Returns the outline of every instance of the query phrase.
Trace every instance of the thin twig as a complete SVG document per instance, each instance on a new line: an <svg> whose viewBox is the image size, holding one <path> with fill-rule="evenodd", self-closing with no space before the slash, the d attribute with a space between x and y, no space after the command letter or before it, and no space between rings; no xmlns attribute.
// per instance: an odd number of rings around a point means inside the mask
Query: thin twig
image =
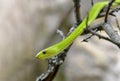
<svg viewBox="0 0 120 81"><path fill-rule="evenodd" d="M91 33L97 36L101 39L107 40L107 41L111 42L119 47L119 45L118 44L107 37L101 35L91 30L89 30Z"/></svg>
<svg viewBox="0 0 120 81"><path fill-rule="evenodd" d="M94 5L94 1L92 0L91 1L91 5L93 6Z"/></svg>
<svg viewBox="0 0 120 81"><path fill-rule="evenodd" d="M112 0L108 5L106 13L104 22L106 23L108 18L110 7L111 9L112 3L116 0Z"/></svg>
<svg viewBox="0 0 120 81"><path fill-rule="evenodd" d="M73 0L75 8L75 13L76 17L77 25L79 25L81 21L80 14L80 8L81 4L80 6L80 0Z"/></svg>

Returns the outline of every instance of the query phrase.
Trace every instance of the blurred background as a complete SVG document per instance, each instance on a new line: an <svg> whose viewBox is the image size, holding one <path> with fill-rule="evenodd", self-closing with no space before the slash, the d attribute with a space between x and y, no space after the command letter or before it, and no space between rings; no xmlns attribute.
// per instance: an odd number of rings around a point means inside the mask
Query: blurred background
<svg viewBox="0 0 120 81"><path fill-rule="evenodd" d="M56 36L56 32L55 34L56 29L60 26L63 31L65 32L76 22L75 17L74 10L73 8L74 4L72 0L0 0L0 81L35 81L36 78L47 69L47 64L46 60L37 60L35 57L36 53L37 53L42 49L49 46L56 42L61 40L59 35ZM80 42L84 39L89 36L80 36L82 37L78 37L72 46L63 65L61 67L54 81L120 81L120 51L118 47L111 43L107 41L100 39L97 37L93 37L88 41L90 42ZM92 0L80 0L82 1L81 6L81 17L84 18L91 6L90 1ZM120 17L118 12L117 15L118 20L120 20ZM115 22L113 19L112 23L115 24ZM94 2L95 2L99 0L94 0ZM103 32L99 32L103 34L105 33Z"/></svg>

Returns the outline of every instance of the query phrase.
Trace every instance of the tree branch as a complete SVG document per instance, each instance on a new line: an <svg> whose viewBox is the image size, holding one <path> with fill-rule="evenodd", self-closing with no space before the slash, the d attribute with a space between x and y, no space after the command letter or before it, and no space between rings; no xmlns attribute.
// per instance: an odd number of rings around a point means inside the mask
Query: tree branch
<svg viewBox="0 0 120 81"><path fill-rule="evenodd" d="M59 54L58 55L53 57L49 59L48 60L48 68L47 72L44 73L39 76L36 80L37 81L52 81L57 73L61 64L63 64L64 61L67 53L69 50L72 44L68 47L69 48L64 49L64 51ZM79 6L80 8L79 3L80 0L75 0L75 4L74 2L76 9L75 11L76 15L76 19L77 23L80 23L80 17L79 14L80 16L79 11ZM73 26L73 28L72 26L67 35L67 36L72 33L72 30L73 32L74 28L77 28Z"/></svg>
<svg viewBox="0 0 120 81"><path fill-rule="evenodd" d="M103 22L102 27L111 39L112 41L116 43L116 44L120 49L120 36L112 27L109 23L104 23Z"/></svg>
<svg viewBox="0 0 120 81"><path fill-rule="evenodd" d="M52 81L57 73L59 69L59 68L64 61L67 53L69 50L71 46L71 45L62 52L56 56L49 59L48 58L48 62L49 66L48 64L48 70L37 78L36 81ZM108 35L110 38L109 40L113 43L117 45L119 48L120 46L120 37L116 31L114 31L114 30L109 23L104 23L104 18L102 22L98 22L97 24L92 24L90 27L90 29L95 29L100 27L101 25L102 27ZM80 0L74 0L74 3L76 7L75 14L76 12L76 18L77 24L81 21L80 18L79 9L80 5L78 5L78 4ZM70 35L72 31L70 30L67 35L68 37L69 33ZM74 25L73 27L75 28ZM94 33L93 31L92 33ZM99 34L98 36L100 36Z"/></svg>

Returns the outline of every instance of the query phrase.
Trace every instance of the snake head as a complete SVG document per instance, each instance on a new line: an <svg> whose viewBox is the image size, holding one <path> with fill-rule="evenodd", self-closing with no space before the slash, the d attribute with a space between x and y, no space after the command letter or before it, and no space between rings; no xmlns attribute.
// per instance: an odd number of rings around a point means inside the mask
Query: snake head
<svg viewBox="0 0 120 81"><path fill-rule="evenodd" d="M44 49L37 54L36 57L38 59L45 59L50 58L58 54L58 49L55 48L57 47L50 47L45 49Z"/></svg>

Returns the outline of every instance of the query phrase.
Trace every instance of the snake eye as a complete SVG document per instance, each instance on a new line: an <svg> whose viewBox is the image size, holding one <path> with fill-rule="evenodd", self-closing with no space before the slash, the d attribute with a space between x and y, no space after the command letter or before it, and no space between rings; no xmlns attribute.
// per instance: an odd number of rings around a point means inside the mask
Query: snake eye
<svg viewBox="0 0 120 81"><path fill-rule="evenodd" d="M46 54L46 51L41 52L44 54Z"/></svg>

